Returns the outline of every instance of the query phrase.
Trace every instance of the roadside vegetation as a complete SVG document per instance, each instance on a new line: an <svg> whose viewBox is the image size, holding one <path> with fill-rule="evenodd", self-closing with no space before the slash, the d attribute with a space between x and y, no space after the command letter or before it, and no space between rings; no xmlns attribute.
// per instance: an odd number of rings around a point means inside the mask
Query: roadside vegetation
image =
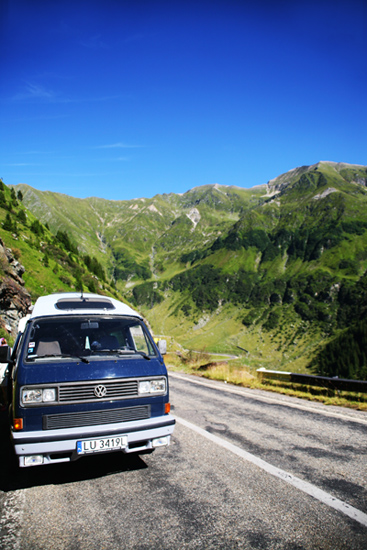
<svg viewBox="0 0 367 550"><path fill-rule="evenodd" d="M266 380L260 381L257 375L256 368L247 365L243 358L229 359L225 356L213 355L207 352L181 351L167 354L165 360L169 370L198 376L247 388L269 391L320 403L354 409L367 411L367 394L342 391L274 380Z"/></svg>

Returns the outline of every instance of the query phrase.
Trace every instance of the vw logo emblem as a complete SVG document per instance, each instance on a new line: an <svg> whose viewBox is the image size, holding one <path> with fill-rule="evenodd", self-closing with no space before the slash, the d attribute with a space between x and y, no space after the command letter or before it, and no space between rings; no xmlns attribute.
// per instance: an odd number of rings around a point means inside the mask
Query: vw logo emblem
<svg viewBox="0 0 367 550"><path fill-rule="evenodd" d="M94 393L96 397L101 398L106 396L107 392L107 390L105 386L103 385L99 385L94 388Z"/></svg>

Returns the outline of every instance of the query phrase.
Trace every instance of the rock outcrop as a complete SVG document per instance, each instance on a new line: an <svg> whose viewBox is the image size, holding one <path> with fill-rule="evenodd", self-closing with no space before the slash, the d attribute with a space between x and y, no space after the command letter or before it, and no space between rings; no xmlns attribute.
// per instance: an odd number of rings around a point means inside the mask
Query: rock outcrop
<svg viewBox="0 0 367 550"><path fill-rule="evenodd" d="M31 304L31 298L24 286L24 281L22 278L25 269L14 256L11 249L6 247L0 237L0 327L6 330L10 335L15 336L17 332L18 321L27 314Z"/></svg>

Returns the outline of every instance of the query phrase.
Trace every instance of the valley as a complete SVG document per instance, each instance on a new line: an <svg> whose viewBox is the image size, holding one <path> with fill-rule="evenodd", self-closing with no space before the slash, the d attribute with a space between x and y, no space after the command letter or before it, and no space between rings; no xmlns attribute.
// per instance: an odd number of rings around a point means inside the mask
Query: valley
<svg viewBox="0 0 367 550"><path fill-rule="evenodd" d="M348 366L335 350L335 374L346 377L367 378L367 364L362 352L365 335L363 327L357 327L365 318L367 299L365 288L367 264L367 167L320 161L316 165L296 168L271 180L265 185L248 189L231 186L209 185L194 188L181 195L171 193L126 201L95 198L77 199L63 194L36 190L24 184L3 191L5 203L10 193L22 195L16 206L0 209L0 235L8 247L17 249L20 261L25 267L24 279L33 299L40 293L79 289L115 294L143 313L155 334L166 336L172 351L186 349L237 354L240 348L247 350L241 357L244 366L250 370L262 367L304 373L309 366L318 373L331 367L320 356L326 345L343 347L343 338L356 334ZM8 214L17 219L16 232L3 228ZM38 235L28 230L38 219L43 233ZM56 235L64 255L53 249ZM19 216L23 208L27 221L22 225Z"/></svg>

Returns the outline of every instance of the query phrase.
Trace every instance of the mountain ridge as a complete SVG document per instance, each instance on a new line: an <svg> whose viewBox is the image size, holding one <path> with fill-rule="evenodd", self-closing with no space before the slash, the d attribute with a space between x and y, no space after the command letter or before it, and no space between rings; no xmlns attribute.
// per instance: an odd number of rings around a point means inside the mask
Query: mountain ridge
<svg viewBox="0 0 367 550"><path fill-rule="evenodd" d="M234 351L239 346L249 351L249 363L258 366L269 366L302 371L328 342L346 330L349 324L363 317L366 305L362 296L362 282L367 269L367 166L322 161L313 165L295 168L272 179L266 184L248 189L214 184L195 187L180 195L172 193L124 201L110 201L98 198L77 199L61 194L38 191L22 184L13 188L22 193L25 206L54 232L65 230L77 244L81 254L87 253L96 257L119 292L145 313L156 333L168 335L181 344L192 349L206 348L212 351ZM352 310L355 318L349 319Z"/></svg>

